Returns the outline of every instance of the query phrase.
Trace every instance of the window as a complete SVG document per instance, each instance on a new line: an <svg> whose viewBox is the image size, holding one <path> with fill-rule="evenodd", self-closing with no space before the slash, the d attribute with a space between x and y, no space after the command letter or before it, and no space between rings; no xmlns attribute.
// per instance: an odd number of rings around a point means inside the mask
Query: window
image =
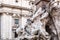
<svg viewBox="0 0 60 40"><path fill-rule="evenodd" d="M13 37L17 38L18 36L19 35L15 32L14 31L15 36Z"/></svg>
<svg viewBox="0 0 60 40"><path fill-rule="evenodd" d="M15 24L19 24L19 19L15 19Z"/></svg>

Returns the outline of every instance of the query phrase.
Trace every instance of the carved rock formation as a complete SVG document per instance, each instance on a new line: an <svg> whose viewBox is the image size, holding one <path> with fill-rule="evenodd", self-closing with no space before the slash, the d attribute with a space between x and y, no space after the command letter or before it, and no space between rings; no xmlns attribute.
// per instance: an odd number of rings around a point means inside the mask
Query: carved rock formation
<svg viewBox="0 0 60 40"><path fill-rule="evenodd" d="M25 28L22 29L20 28L19 31L17 31L17 34L20 34L20 36L18 38L23 40L60 40L59 38L60 38L59 34L60 35L60 31L59 30L60 30L60 27L59 26L60 26L60 24L59 24L60 22L59 22L60 17L59 16L60 5L56 1L55 3L48 3L48 4L46 4L46 6L44 6L43 8L41 7L36 12L34 15L32 15L32 17L30 19L27 19L26 25L25 25ZM57 5L54 5L56 3ZM50 4L48 5L48 4ZM48 8L50 8L48 9ZM45 7L45 8L44 7ZM44 8L44 9L43 8ZM43 9L43 10L42 10ZM23 38L22 38L23 37Z"/></svg>

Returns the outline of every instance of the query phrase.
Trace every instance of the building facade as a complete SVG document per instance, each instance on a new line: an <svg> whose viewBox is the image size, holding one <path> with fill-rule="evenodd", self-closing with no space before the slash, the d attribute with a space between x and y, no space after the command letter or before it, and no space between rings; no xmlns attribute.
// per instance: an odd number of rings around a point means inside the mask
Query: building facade
<svg viewBox="0 0 60 40"><path fill-rule="evenodd" d="M1 28L0 33L1 33L0 36L1 39L10 39L15 38L15 31L17 28L22 26L22 28L26 23L27 17L30 18L30 17L33 13L35 9L34 6L35 5L31 3L35 1L33 0L0 0L0 30ZM22 24L23 24L24 25L22 25Z"/></svg>

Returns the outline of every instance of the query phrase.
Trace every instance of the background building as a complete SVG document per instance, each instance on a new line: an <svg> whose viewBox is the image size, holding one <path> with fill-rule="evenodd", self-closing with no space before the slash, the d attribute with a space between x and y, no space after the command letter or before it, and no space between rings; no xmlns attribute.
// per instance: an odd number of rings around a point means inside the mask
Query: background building
<svg viewBox="0 0 60 40"><path fill-rule="evenodd" d="M21 25L22 27L23 22L25 25L26 21L26 17L28 16L28 19L30 15L33 14L33 10L35 9L33 5L35 5L31 3L35 1L33 0L0 0L0 30L1 28L0 32L1 34L0 35L1 39L10 39L15 38L15 33L14 33L16 28L20 27ZM22 16L24 17L21 17Z"/></svg>

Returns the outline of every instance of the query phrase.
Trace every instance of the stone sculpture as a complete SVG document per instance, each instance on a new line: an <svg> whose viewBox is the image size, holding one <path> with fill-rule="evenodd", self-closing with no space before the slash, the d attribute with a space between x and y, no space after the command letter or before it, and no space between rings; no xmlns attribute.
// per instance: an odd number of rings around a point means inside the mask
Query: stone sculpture
<svg viewBox="0 0 60 40"><path fill-rule="evenodd" d="M24 38L26 38L26 40L57 40L57 39L59 40L58 36L59 34L57 33L58 30L55 28L55 25L57 27L57 26L60 26L58 24L57 25L55 21L57 21L57 19L55 17L57 16L54 16L54 18L53 18L53 15L56 15L54 14L56 10L58 14L59 11L58 11L60 7L60 5L58 4L58 2L48 3L48 4L46 4L45 8L42 10L42 7L39 8L38 11L30 19L27 19L27 21L25 27L23 31L21 30L21 31L18 31L21 32L22 31L22 35L24 35ZM55 3L57 3L57 5L54 5ZM49 6L51 6L49 7ZM48 8L50 8L48 9ZM55 10L55 9L57 9ZM56 20L54 21L54 20ZM49 31L51 31L49 32ZM18 32L17 33L18 34ZM35 38L37 38L35 39ZM48 5L49 4L49 5ZM51 5L50 4L51 4ZM55 18L55 19L54 19ZM20 37L20 36L19 36ZM25 40L25 39L24 40Z"/></svg>

